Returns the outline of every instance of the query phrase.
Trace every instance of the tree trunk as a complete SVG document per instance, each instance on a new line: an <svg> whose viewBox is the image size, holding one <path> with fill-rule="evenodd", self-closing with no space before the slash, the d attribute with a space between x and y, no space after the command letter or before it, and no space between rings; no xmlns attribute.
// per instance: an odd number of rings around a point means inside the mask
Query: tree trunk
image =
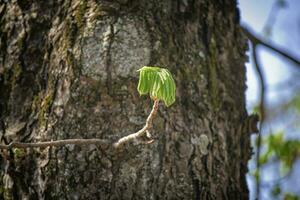
<svg viewBox="0 0 300 200"><path fill-rule="evenodd" d="M138 79L137 69L145 65L167 67L173 75L177 86L176 103L167 109L161 102L151 132L155 140L152 144L129 143L117 151L92 145L26 149L12 149L8 151L1 150L1 176L0 191L1 199L248 199L248 191L246 182L247 164L251 154L249 133L242 127L247 115L245 108L245 67L247 44L239 27L239 16L235 1L179 0L123 0L115 1L93 0L48 0L42 1L20 0L0 1L0 123L1 142L7 144L12 141L32 142L74 138L100 138L114 141L141 128L144 124L153 102L146 96L139 96L136 90Z"/></svg>

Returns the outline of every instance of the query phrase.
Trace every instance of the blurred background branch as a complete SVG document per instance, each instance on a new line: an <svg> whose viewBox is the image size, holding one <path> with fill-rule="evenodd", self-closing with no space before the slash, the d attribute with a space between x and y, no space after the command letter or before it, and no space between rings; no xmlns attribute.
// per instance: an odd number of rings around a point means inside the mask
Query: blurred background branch
<svg viewBox="0 0 300 200"><path fill-rule="evenodd" d="M243 27L241 27L243 31L247 37L256 48L256 45L262 45L268 48L283 57L294 63L296 66L300 68L300 59L295 58L297 57L290 55L293 53L288 52L282 48L277 45L274 44L270 42L265 41L262 39L261 39L249 30L249 28L246 28L242 26Z"/></svg>
<svg viewBox="0 0 300 200"><path fill-rule="evenodd" d="M300 138L299 134L300 130L300 34L300 11L299 13L300 2L296 0L271 0L265 1L255 0L251 1L245 0L240 0L240 4L242 20L241 28L245 35L249 39L251 46L249 54L250 56L250 62L247 66L247 80L248 84L247 97L248 112L256 112L260 114L261 120L259 127L259 134L253 137L253 145L256 155L249 164L250 172L248 178L248 182L250 189L250 199L274 199L295 200L300 199L300 181L299 177L300 169Z"/></svg>

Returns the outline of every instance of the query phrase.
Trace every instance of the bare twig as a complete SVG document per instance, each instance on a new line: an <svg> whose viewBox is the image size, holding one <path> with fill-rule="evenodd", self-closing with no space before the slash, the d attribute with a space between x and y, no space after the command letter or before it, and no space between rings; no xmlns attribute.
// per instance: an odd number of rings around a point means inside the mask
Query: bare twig
<svg viewBox="0 0 300 200"><path fill-rule="evenodd" d="M159 100L155 100L154 103L152 110L147 119L146 122L145 126L140 130L137 132L124 137L120 139L112 145L116 148L120 147L122 144L126 143L131 140L135 139L142 136L151 126L151 121L152 123L153 118L155 115L157 113Z"/></svg>
<svg viewBox="0 0 300 200"><path fill-rule="evenodd" d="M262 71L258 61L258 55L256 49L256 44L251 41L252 43L253 50L252 51L252 56L254 61L254 65L256 70L258 74L260 85L260 106L259 104L260 112L260 118L259 131L257 139L257 148L256 165L256 169L259 173L260 168L260 164L259 160L261 151L262 135L262 130L265 117L265 94L266 90L265 83ZM256 191L257 199L259 199L260 193L260 186L261 182L260 181L260 177L257 177L256 180Z"/></svg>
<svg viewBox="0 0 300 200"><path fill-rule="evenodd" d="M111 146L115 148L117 148L126 143L130 141L138 138L144 135L144 133L151 128L151 123L158 109L159 100L155 100L154 103L152 110L149 115L143 128L137 132L124 137L120 139L116 142L113 142L108 140L92 138L93 139L69 139L50 141L31 143L16 142L12 142L8 145L0 144L0 149L22 148L45 148L51 146L63 146L72 144L75 145L91 145L91 144L104 146L107 147Z"/></svg>
<svg viewBox="0 0 300 200"><path fill-rule="evenodd" d="M51 146L63 146L72 144L75 145L90 145L92 144L99 145L103 146L101 145L107 146L111 144L112 143L107 140L99 139L64 139L66 140L61 140L49 141L32 143L14 142L9 143L11 144L6 145L0 144L0 149L22 148L37 148L35 147L45 148Z"/></svg>
<svg viewBox="0 0 300 200"><path fill-rule="evenodd" d="M282 1L280 0L278 0L274 2L268 15L267 19L263 28L263 32L268 33L266 34L271 34L272 26L274 26L275 23L280 10L285 7L285 4L287 3L282 3Z"/></svg>
<svg viewBox="0 0 300 200"><path fill-rule="evenodd" d="M300 60L295 57L292 56L280 47L272 43L265 42L263 39L261 39L250 31L249 30L249 29L245 27L241 27L241 28L245 34L248 38L255 46L258 45L262 45L268 48L282 56L286 58L295 64L296 64L297 67L300 67Z"/></svg>

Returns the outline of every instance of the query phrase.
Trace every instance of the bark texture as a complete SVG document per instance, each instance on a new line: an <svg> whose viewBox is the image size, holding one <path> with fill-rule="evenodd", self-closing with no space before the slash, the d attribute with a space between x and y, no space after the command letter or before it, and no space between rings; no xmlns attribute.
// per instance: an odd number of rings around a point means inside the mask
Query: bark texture
<svg viewBox="0 0 300 200"><path fill-rule="evenodd" d="M140 97L136 91L138 74L136 70L144 65L167 67L174 76L177 86L176 103L167 109L162 103L154 121L152 133L156 139L154 143L149 145L126 145L121 151L113 151L93 145L82 147L72 145L40 149L15 149L1 152L0 191L0 199L248 199L248 191L245 178L247 171L247 162L250 157L249 133L242 128L243 121L248 117L245 108L245 67L247 43L239 28L239 18L236 1L222 0L121 0L115 1L93 0L47 0L43 1L29 0L0 0L0 131L2 144L14 141L30 142L74 138L94 138L114 140L134 132L143 126L153 102L147 97Z"/></svg>

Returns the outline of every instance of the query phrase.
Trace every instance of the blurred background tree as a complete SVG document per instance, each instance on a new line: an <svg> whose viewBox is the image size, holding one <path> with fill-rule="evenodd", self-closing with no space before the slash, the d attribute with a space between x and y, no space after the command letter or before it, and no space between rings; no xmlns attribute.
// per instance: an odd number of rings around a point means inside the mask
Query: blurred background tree
<svg viewBox="0 0 300 200"><path fill-rule="evenodd" d="M300 193L300 180L299 176L300 170L300 164L299 160L300 152L300 143L299 139L300 121L300 66L264 47L260 45L257 49L258 53L258 62L262 69L262 73L265 84L265 89L264 122L262 128L261 152L258 160L260 167L258 170L256 164L257 157L254 156L249 164L250 170L248 177L248 183L250 187L250 198L254 200L257 195L256 185L259 183L260 192L259 199L299 199ZM240 4L242 23L250 27L267 42L271 41L284 49L285 52L299 60L300 56L299 52L300 48L300 22L299 1L295 0L269 0L265 1L255 0L250 1L244 0L239 0ZM260 99L259 79L258 81L253 59L250 53L254 49L250 49L249 55L250 61L247 65L247 107L249 112L257 112L261 113L259 103ZM257 136L253 136L253 146L257 145ZM255 147L256 154L258 149Z"/></svg>

